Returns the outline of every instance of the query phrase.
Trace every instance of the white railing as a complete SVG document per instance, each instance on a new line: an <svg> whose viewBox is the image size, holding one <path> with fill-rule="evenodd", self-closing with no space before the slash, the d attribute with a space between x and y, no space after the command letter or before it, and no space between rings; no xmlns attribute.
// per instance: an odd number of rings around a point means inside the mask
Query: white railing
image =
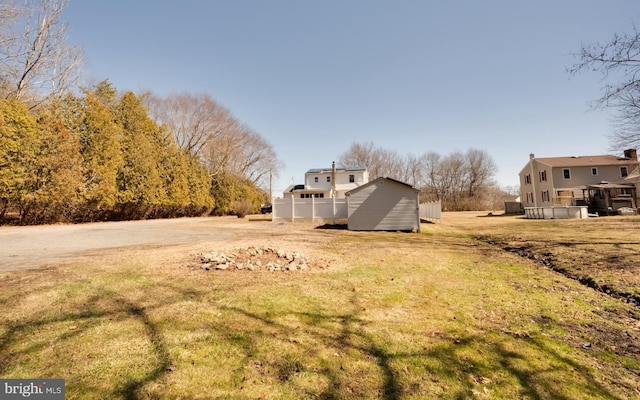
<svg viewBox="0 0 640 400"><path fill-rule="evenodd" d="M277 198L272 201L272 221L283 220L294 221L298 220L319 221L328 221L334 223L346 223L348 216L347 198L314 198L304 199L289 197L287 198ZM428 220L434 222L442 222L441 201L425 203L419 205L419 215L421 219Z"/></svg>
<svg viewBox="0 0 640 400"><path fill-rule="evenodd" d="M272 200L272 221L285 220L294 221L299 220L322 221L329 221L333 223L346 223L348 215L346 198L314 198L304 199L289 197L288 198L276 199Z"/></svg>
<svg viewBox="0 0 640 400"><path fill-rule="evenodd" d="M525 217L528 219L577 219L588 218L588 211L586 206L553 206L549 207L525 207Z"/></svg>
<svg viewBox="0 0 640 400"><path fill-rule="evenodd" d="M441 202L439 199L438 201L426 203L419 204L419 214L421 221L422 219L434 222L442 222L442 211Z"/></svg>

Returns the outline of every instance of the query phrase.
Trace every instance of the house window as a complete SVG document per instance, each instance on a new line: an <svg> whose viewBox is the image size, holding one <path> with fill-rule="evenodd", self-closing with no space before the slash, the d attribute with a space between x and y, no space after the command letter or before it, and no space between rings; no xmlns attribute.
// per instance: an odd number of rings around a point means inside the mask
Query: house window
<svg viewBox="0 0 640 400"><path fill-rule="evenodd" d="M531 177L528 173L524 178L525 178L525 184L531 184Z"/></svg>
<svg viewBox="0 0 640 400"><path fill-rule="evenodd" d="M628 171L626 166L622 167L620 167L620 169L621 177L624 178L628 176Z"/></svg>
<svg viewBox="0 0 640 400"><path fill-rule="evenodd" d="M571 179L571 173L569 168L565 168L564 170L563 168L563 175L564 179Z"/></svg>
<svg viewBox="0 0 640 400"><path fill-rule="evenodd" d="M530 203L534 203L533 198L533 194L532 192L528 192L526 195L527 201L527 203L532 204Z"/></svg>
<svg viewBox="0 0 640 400"><path fill-rule="evenodd" d="M355 175L351 174L349 176L349 183L354 183L355 181Z"/></svg>
<svg viewBox="0 0 640 400"><path fill-rule="evenodd" d="M314 178L314 182L317 183L318 183L319 179L317 176L315 177Z"/></svg>
<svg viewBox="0 0 640 400"><path fill-rule="evenodd" d="M542 191L541 193L542 197L542 201L545 202L549 202L550 200L550 198L549 191Z"/></svg>
<svg viewBox="0 0 640 400"><path fill-rule="evenodd" d="M542 170L544 171L540 171L539 176L540 174L540 181L542 182L547 181L547 177L546 170Z"/></svg>
<svg viewBox="0 0 640 400"><path fill-rule="evenodd" d="M327 182L331 182L331 177L329 176L327 176L326 179Z"/></svg>
<svg viewBox="0 0 640 400"><path fill-rule="evenodd" d="M591 168L591 172L592 176L596 176L598 175L598 171L596 167L592 167L594 168Z"/></svg>

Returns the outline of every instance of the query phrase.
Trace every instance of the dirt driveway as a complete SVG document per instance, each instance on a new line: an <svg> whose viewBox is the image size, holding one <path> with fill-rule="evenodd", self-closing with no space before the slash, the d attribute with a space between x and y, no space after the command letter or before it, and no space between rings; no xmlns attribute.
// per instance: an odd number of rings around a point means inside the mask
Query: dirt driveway
<svg viewBox="0 0 640 400"><path fill-rule="evenodd" d="M211 218L191 218L183 219L113 222L71 225L55 225L0 228L0 271L5 271L36 268L56 263L72 261L94 254L144 247L175 246L187 243L212 242L228 239L232 234L227 230L212 227Z"/></svg>
<svg viewBox="0 0 640 400"><path fill-rule="evenodd" d="M0 272L39 268L55 264L81 261L86 259L146 250L157 250L170 257L207 251L217 248L256 245L283 246L295 244L296 250L313 251L314 243L324 242L336 234L335 230L315 229L313 225L305 223L275 223L268 221L254 221L232 217L218 217L216 218L193 218L93 223L73 225L58 225L15 227L0 227Z"/></svg>

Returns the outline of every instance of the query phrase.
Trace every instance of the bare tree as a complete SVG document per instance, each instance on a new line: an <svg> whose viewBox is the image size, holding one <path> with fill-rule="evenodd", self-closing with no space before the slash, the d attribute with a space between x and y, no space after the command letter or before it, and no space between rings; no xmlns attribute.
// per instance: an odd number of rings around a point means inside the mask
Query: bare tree
<svg viewBox="0 0 640 400"><path fill-rule="evenodd" d="M450 210L460 210L481 209L487 202L485 198L489 187L494 186L493 178L497 170L495 162L486 151L475 149L470 149L465 152L456 151L444 156L434 152L428 152L418 157L411 155L403 157L396 152L378 148L372 142L367 143L352 143L349 149L339 156L339 162L344 166L364 166L368 168L370 177L374 178L382 176L393 178L412 185L421 191L423 200L441 200L446 208Z"/></svg>
<svg viewBox="0 0 640 400"><path fill-rule="evenodd" d="M373 142L357 143L353 142L350 146L348 150L341 154L338 158L339 164L346 167L367 167L371 176L373 177L371 170L374 163L374 153L376 148Z"/></svg>
<svg viewBox="0 0 640 400"><path fill-rule="evenodd" d="M283 165L270 144L261 136L252 129L238 123L230 126L228 130L224 130L221 136L207 143L204 149L204 158L211 174L215 176L224 173L230 173L248 180L260 187L267 188L269 183L268 178L272 176L277 176Z"/></svg>
<svg viewBox="0 0 640 400"><path fill-rule="evenodd" d="M241 176L245 177L258 186L264 188L268 187L268 183L267 179L271 176L277 176L279 171L283 164L278 160L275 152L270 144L260 135L252 129L248 128L244 128L239 133L238 142L242 144L237 155L231 159L230 170Z"/></svg>
<svg viewBox="0 0 640 400"><path fill-rule="evenodd" d="M342 166L349 167L359 166L367 168L371 178L384 177L388 177L400 180L405 179L405 162L402 157L397 152L376 147L371 141L364 143L352 143L347 151L343 153L338 157L338 161Z"/></svg>
<svg viewBox="0 0 640 400"><path fill-rule="evenodd" d="M402 181L406 181L405 171L406 169L406 163L404 157L395 151L383 149L379 149L374 153L374 157L376 168L376 176L384 176Z"/></svg>
<svg viewBox="0 0 640 400"><path fill-rule="evenodd" d="M15 2L3 6L0 17L11 24L5 26L2 34L0 52L0 76L6 98L16 98L34 107L52 97L58 96L76 84L79 77L79 66L82 59L82 53L79 47L70 45L67 39L67 25L62 19L67 0L27 0L18 7Z"/></svg>
<svg viewBox="0 0 640 400"><path fill-rule="evenodd" d="M22 8L14 1L10 0L7 0L0 3L0 49L5 49L10 47L15 40L17 39L10 28L14 26ZM0 56L0 63L4 63L8 55L4 50Z"/></svg>
<svg viewBox="0 0 640 400"><path fill-rule="evenodd" d="M195 95L187 93L172 94L165 98L152 95L145 97L145 104L149 108L150 114L158 123L165 126L168 131L172 133L175 141L179 146L187 151L195 158L200 157L204 146L209 142L221 136L234 122L229 111L206 94Z"/></svg>
<svg viewBox="0 0 640 400"><path fill-rule="evenodd" d="M488 186L492 183L492 179L495 175L497 171L496 164L486 151L477 149L468 149L464 156L467 164L466 169L466 189L468 197L472 197L476 196L480 188Z"/></svg>
<svg viewBox="0 0 640 400"><path fill-rule="evenodd" d="M574 55L580 60L568 70L572 74L587 71L599 71L603 76L604 85L602 96L596 100L593 107L611 107L617 110L617 114L614 132L611 137L613 148L617 149L640 146L640 34L634 25L631 33L615 34L611 40L603 45L599 43L583 45L580 52Z"/></svg>
<svg viewBox="0 0 640 400"><path fill-rule="evenodd" d="M9 81L5 70L9 64L11 57L9 49L13 48L18 39L15 33L15 28L18 17L23 11L22 7L17 5L15 1L7 0L7 1L0 3L0 95L6 97L11 90Z"/></svg>
<svg viewBox="0 0 640 400"><path fill-rule="evenodd" d="M421 169L421 175L424 179L424 184L420 187L425 197L434 200L439 199L448 210L457 210L480 209L487 203L487 194L491 192L487 189L495 186L493 179L496 172L496 166L494 161L484 150L470 149L463 153L457 150L444 157L434 152L427 152L418 159Z"/></svg>
<svg viewBox="0 0 640 400"><path fill-rule="evenodd" d="M443 183L442 174L440 170L441 158L440 154L433 152L426 152L419 159L422 170L422 175L424 178L424 185L421 190L426 193L430 200L435 200L442 199L446 193Z"/></svg>
<svg viewBox="0 0 640 400"><path fill-rule="evenodd" d="M449 205L451 210L462 210L462 203L463 192L466 185L467 177L467 163L462 152L456 151L446 156L442 159L440 164L441 184L443 194L443 198Z"/></svg>
<svg viewBox="0 0 640 400"><path fill-rule="evenodd" d="M405 163L405 167L402 179L401 180L405 182L410 184L415 187L423 187L425 184L423 173L423 167L421 162L421 158L417 157L413 154L409 154L406 158Z"/></svg>
<svg viewBox="0 0 640 400"><path fill-rule="evenodd" d="M171 95L165 98L152 95L147 96L145 103L149 108L151 116L172 134L175 141L181 148L189 152L193 158L201 161L207 168L212 177L228 174L246 179L258 186L268 187L267 177L277 176L282 166L270 144L259 134L236 119L227 108L214 100L207 94L197 94L182 93Z"/></svg>

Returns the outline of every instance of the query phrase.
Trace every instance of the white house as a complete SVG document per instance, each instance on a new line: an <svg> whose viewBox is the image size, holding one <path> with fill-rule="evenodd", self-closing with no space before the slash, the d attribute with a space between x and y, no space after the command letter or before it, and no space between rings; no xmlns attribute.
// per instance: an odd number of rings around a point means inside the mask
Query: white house
<svg viewBox="0 0 640 400"><path fill-rule="evenodd" d="M305 174L305 184L290 185L283 193L283 198L329 198L333 197L338 198L345 198L345 193L369 182L369 176L366 167L337 167L333 161L331 168L317 168L308 170Z"/></svg>

